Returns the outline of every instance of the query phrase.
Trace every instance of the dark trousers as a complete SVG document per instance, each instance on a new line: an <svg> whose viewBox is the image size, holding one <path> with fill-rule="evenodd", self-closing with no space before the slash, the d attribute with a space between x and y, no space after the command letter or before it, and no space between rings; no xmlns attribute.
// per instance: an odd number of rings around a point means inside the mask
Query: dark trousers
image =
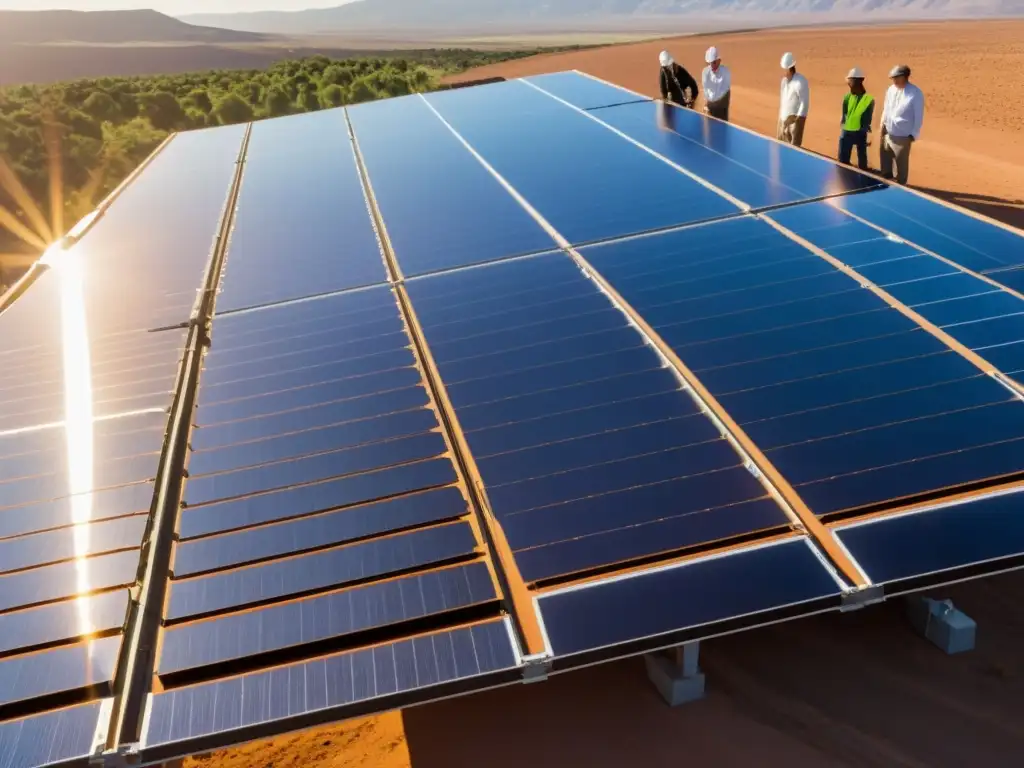
<svg viewBox="0 0 1024 768"><path fill-rule="evenodd" d="M850 131L842 130L839 141L838 159L841 163L850 164L853 147L856 147L858 160L858 167L862 170L868 170L867 141L867 131Z"/></svg>
<svg viewBox="0 0 1024 768"><path fill-rule="evenodd" d="M729 91L718 101L706 103L705 107L708 114L721 120L728 121L729 110L731 91Z"/></svg>

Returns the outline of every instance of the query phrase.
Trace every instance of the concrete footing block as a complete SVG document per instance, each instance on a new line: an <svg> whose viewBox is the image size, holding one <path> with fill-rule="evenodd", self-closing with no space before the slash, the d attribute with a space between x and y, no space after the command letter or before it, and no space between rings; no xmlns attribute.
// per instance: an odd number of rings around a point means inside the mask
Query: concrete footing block
<svg viewBox="0 0 1024 768"><path fill-rule="evenodd" d="M698 668L699 643L691 643L666 651L645 655L645 661L648 677L669 706L677 706L702 699L705 694L705 676Z"/></svg>
<svg viewBox="0 0 1024 768"><path fill-rule="evenodd" d="M906 605L908 618L916 631L946 653L952 654L970 651L975 647L976 631L976 623L969 617L958 609L948 600L941 601L919 596L907 597Z"/></svg>

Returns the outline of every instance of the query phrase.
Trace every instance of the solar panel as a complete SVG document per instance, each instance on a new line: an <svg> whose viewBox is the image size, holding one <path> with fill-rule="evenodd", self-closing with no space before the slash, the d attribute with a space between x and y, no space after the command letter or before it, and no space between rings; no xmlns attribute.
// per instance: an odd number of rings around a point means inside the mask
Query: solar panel
<svg viewBox="0 0 1024 768"><path fill-rule="evenodd" d="M376 240L367 211L344 119L337 110L255 123L247 149L235 223L224 266L218 308L222 312L343 289L384 282L385 276Z"/></svg>
<svg viewBox="0 0 1024 768"><path fill-rule="evenodd" d="M554 248L552 240L479 163L467 151L421 99L395 99L358 105L347 112L372 184L374 199L404 274L413 275ZM430 152L422 151L429 144Z"/></svg>
<svg viewBox="0 0 1024 768"><path fill-rule="evenodd" d="M822 158L572 72L180 135L162 148L0 320L0 765L80 765L126 751L147 764L326 722L455 695L1024 565L1019 503L1024 433L1024 322L1020 234Z"/></svg>

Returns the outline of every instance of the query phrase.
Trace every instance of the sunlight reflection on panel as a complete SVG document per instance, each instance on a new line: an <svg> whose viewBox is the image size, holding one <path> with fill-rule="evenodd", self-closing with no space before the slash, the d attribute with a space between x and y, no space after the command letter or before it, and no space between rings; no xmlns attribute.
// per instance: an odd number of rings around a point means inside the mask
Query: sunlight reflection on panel
<svg viewBox="0 0 1024 768"><path fill-rule="evenodd" d="M61 328L64 383L65 425L69 502L71 506L78 595L86 595L90 589L87 554L89 547L88 522L92 519L93 496L93 420L90 351L84 297L84 259L80 247L54 257L49 250L50 262L60 278ZM88 600L78 597L80 631L83 636L95 631L88 610Z"/></svg>

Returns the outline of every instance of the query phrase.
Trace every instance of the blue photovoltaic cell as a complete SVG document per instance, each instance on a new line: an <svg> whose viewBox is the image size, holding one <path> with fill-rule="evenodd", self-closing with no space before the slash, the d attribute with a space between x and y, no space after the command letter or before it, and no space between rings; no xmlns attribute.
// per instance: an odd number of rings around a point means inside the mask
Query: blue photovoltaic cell
<svg viewBox="0 0 1024 768"><path fill-rule="evenodd" d="M138 551L134 550L89 558L83 561L67 562L4 576L0 576L0 612L19 607L27 607L56 600L78 596L80 579L83 572L87 575L89 587L94 591L129 585L135 582L139 559Z"/></svg>
<svg viewBox="0 0 1024 768"><path fill-rule="evenodd" d="M71 490L69 486L69 474L67 470L55 472L7 480L0 479L0 494L5 505L20 506L44 500L67 496ZM92 469L92 485L97 491L108 488L135 483L153 478L156 473L159 457L158 452L108 461L95 460Z"/></svg>
<svg viewBox="0 0 1024 768"><path fill-rule="evenodd" d="M174 573L178 578L230 566L267 559L285 554L325 547L408 528L457 518L467 514L466 501L456 488L444 488L367 505L265 527L259 527L222 536L209 537L180 543L176 551Z"/></svg>
<svg viewBox="0 0 1024 768"><path fill-rule="evenodd" d="M742 467L740 458L643 341L641 336L569 259L555 255L493 265L466 273L409 281L407 289L487 488L488 499L529 581L788 524L783 512L772 502L744 504L766 497L763 487ZM529 275L543 301L520 289L523 275ZM561 300L546 287L555 284L574 298ZM580 546L590 536L601 536L601 546ZM444 304L431 298L443 294Z"/></svg>
<svg viewBox="0 0 1024 768"><path fill-rule="evenodd" d="M343 113L338 109L263 122L253 125L233 230L224 268L216 309L222 312L386 281L386 273L364 196Z"/></svg>
<svg viewBox="0 0 1024 768"><path fill-rule="evenodd" d="M219 500L338 477L353 475L383 467L424 460L442 455L447 449L444 439L439 432L429 432L383 442L378 442L234 471L194 478L186 486L184 502L187 506L197 506Z"/></svg>
<svg viewBox="0 0 1024 768"><path fill-rule="evenodd" d="M1024 239L1018 231L981 219L922 195L894 186L886 187L860 195L837 198L836 204L875 225L883 228L904 239L949 259L969 269L983 271L1024 264Z"/></svg>
<svg viewBox="0 0 1024 768"><path fill-rule="evenodd" d="M364 443L401 437L429 431L437 427L437 419L431 410L418 408L373 418L356 420L334 425L317 426L310 429L243 443L219 450L211 450L192 453L189 464L190 477L195 477L214 472L222 472L330 450L338 450Z"/></svg>
<svg viewBox="0 0 1024 768"><path fill-rule="evenodd" d="M1024 410L1009 392L881 299L815 256L794 256L792 241L754 220L738 220L584 249L583 254L656 330L819 514L910 496L1024 469L1024 457L1016 459L1017 441L1024 437ZM860 267L858 272L882 284L936 283L956 269L928 255L911 255ZM974 348L1024 337L1024 314L949 327ZM812 233L842 214L827 208L816 208L804 231ZM931 307L949 314L952 301L920 307L924 314ZM995 293L980 299L995 302Z"/></svg>
<svg viewBox="0 0 1024 768"><path fill-rule="evenodd" d="M76 760L86 761L93 751L93 742L101 714L102 702L94 701L89 703L36 715L22 719L0 722L0 759L4 760L3 765L20 768L34 768Z"/></svg>
<svg viewBox="0 0 1024 768"><path fill-rule="evenodd" d="M837 528L833 533L853 555L874 583L879 584L952 570L960 567L1021 555L1024 551L1024 518L1021 514L1022 498L1020 493L1008 493L899 516L878 518L865 523Z"/></svg>
<svg viewBox="0 0 1024 768"><path fill-rule="evenodd" d="M801 538L632 575L609 582L600 582L540 597L538 603L553 653L558 657L608 648L635 640L653 640L669 633L706 627L710 635L716 622L836 597L841 589L803 537ZM687 599L672 599L683 594Z"/></svg>
<svg viewBox="0 0 1024 768"><path fill-rule="evenodd" d="M1002 270L987 275L992 279L1020 294L1024 294L1024 269L1014 269L1010 270Z"/></svg>
<svg viewBox="0 0 1024 768"><path fill-rule="evenodd" d="M147 731L143 736L147 749L232 730L260 726L276 720L298 720L319 710L338 709L337 718L344 718L344 707L371 699L422 690L421 699L431 698L431 687L515 669L517 664L505 620L494 621L417 637L219 681L153 694ZM213 702L234 702L236 706L215 706ZM182 745L182 753L187 753L188 745Z"/></svg>
<svg viewBox="0 0 1024 768"><path fill-rule="evenodd" d="M640 101L651 101L648 97L633 92L576 72L559 72L523 78L577 107L587 110Z"/></svg>
<svg viewBox="0 0 1024 768"><path fill-rule="evenodd" d="M579 243L736 214L738 209L730 202L583 115L572 111L551 97L523 83L512 81L479 87L465 92L450 91L430 94L427 99L459 133L569 241Z"/></svg>
<svg viewBox="0 0 1024 768"><path fill-rule="evenodd" d="M1014 343L1001 345L984 349L983 354L986 359L1005 373L1015 375L1024 372L1024 342L1016 342Z"/></svg>
<svg viewBox="0 0 1024 768"><path fill-rule="evenodd" d="M552 249L555 243L486 169L479 163L418 95L360 105L349 109L349 114L384 224L403 274L414 275L476 263L507 256Z"/></svg>
<svg viewBox="0 0 1024 768"><path fill-rule="evenodd" d="M166 675L273 651L355 634L497 599L493 583L485 563L477 562L459 567L429 572L294 602L227 616L219 619L171 628L164 634L158 668L159 674Z"/></svg>
<svg viewBox="0 0 1024 768"><path fill-rule="evenodd" d="M28 610L0 615L0 654L6 654L19 649L28 649L76 639L84 634L105 633L121 628L125 622L128 605L128 590L118 590L93 596L64 601ZM88 625L83 627L83 617L87 618Z"/></svg>
<svg viewBox="0 0 1024 768"><path fill-rule="evenodd" d="M761 137L748 134L733 127L708 121L693 111L658 102L644 102L602 109L593 116L754 208L790 203L828 194L834 194L876 185L876 181L847 167L788 148Z"/></svg>
<svg viewBox="0 0 1024 768"><path fill-rule="evenodd" d="M184 539L212 534L364 503L404 493L452 484L458 479L450 459L444 458L394 467L302 486L277 490L255 496L221 502L193 510L184 509L179 521L179 536Z"/></svg>
<svg viewBox="0 0 1024 768"><path fill-rule="evenodd" d="M0 660L0 713L5 706L39 697L110 683L113 679L121 637L113 636L37 653Z"/></svg>
<svg viewBox="0 0 1024 768"><path fill-rule="evenodd" d="M477 546L470 526L464 522L366 542L286 560L173 583L165 619L172 621L299 595L327 587L374 579L471 555Z"/></svg>
<svg viewBox="0 0 1024 768"><path fill-rule="evenodd" d="M5 510L0 515L0 537L16 536L70 525L77 522L77 511L70 496ZM108 519L149 512L153 497L153 486L150 482L132 485L91 493L92 520Z"/></svg>
<svg viewBox="0 0 1024 768"><path fill-rule="evenodd" d="M99 522L79 524L71 528L64 528L22 537L0 540L0 573L18 570L125 549L139 548L148 520L146 516L138 515Z"/></svg>

